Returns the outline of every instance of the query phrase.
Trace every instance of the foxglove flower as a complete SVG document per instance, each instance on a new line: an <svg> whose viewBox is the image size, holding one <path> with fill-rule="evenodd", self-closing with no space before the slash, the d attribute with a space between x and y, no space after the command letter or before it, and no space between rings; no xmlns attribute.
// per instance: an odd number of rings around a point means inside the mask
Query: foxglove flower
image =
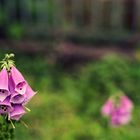
<svg viewBox="0 0 140 140"><path fill-rule="evenodd" d="M10 97L8 97L2 102L0 102L0 114L7 114L13 110L13 108L10 102Z"/></svg>
<svg viewBox="0 0 140 140"><path fill-rule="evenodd" d="M17 92L22 95L25 94L27 86L27 83L22 75L17 69L16 67L12 66L10 74L11 74L11 80L13 80L14 87L16 92Z"/></svg>
<svg viewBox="0 0 140 140"><path fill-rule="evenodd" d="M117 98L114 97L113 99L113 97L108 100L103 106L101 111L103 115L108 117L112 126L118 126L126 124L130 122L132 117L133 104L131 100L126 96L125 95L121 95L119 98L119 101L117 96Z"/></svg>
<svg viewBox="0 0 140 140"><path fill-rule="evenodd" d="M21 104L25 101L26 95L26 94L21 95L23 94L18 94L16 91L15 93L11 95L11 97L10 102L14 104Z"/></svg>
<svg viewBox="0 0 140 140"><path fill-rule="evenodd" d="M10 94L8 86L8 74L5 68L4 67L0 73L0 100L1 102L5 100L7 96L11 95Z"/></svg>
<svg viewBox="0 0 140 140"><path fill-rule="evenodd" d="M26 113L22 105L13 105L13 110L14 111L10 112L10 119L12 120L16 120L17 121Z"/></svg>
<svg viewBox="0 0 140 140"><path fill-rule="evenodd" d="M12 124L12 120L19 121L22 116L27 112L25 111L29 111L30 110L26 107L25 106L36 93L32 89L26 81L22 75L19 71L14 65L14 61L9 59L15 55L11 54L9 55L7 54L3 60L0 63L2 63L1 67L2 69L0 72L0 115L4 116L7 120L11 122L11 124L15 129L13 122Z"/></svg>

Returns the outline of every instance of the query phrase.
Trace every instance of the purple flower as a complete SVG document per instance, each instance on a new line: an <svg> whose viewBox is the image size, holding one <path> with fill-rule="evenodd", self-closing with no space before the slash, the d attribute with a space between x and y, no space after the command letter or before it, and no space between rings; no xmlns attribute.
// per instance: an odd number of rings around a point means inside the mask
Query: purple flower
<svg viewBox="0 0 140 140"><path fill-rule="evenodd" d="M13 109L14 108L12 112L10 112L10 119L18 121L22 116L26 113L22 105L13 105Z"/></svg>
<svg viewBox="0 0 140 140"><path fill-rule="evenodd" d="M130 122L132 117L133 102L132 104L132 102L127 96L123 95L119 97L119 101L117 96L117 98L111 98L106 102L102 108L102 113L103 115L108 117L112 126L118 126L126 124Z"/></svg>
<svg viewBox="0 0 140 140"><path fill-rule="evenodd" d="M24 94L25 94L27 86L27 83L21 73L13 66L11 69L11 80L13 80L13 83L15 91L18 92L18 93L23 95Z"/></svg>
<svg viewBox="0 0 140 140"><path fill-rule="evenodd" d="M6 114L12 111L13 110L13 106L12 108L10 101L10 97L8 97L2 102L0 102L0 114Z"/></svg>
<svg viewBox="0 0 140 140"><path fill-rule="evenodd" d="M22 104L24 101L26 97L26 94L20 95L22 94L18 94L16 91L15 93L11 95L11 97L10 102L14 104Z"/></svg>
<svg viewBox="0 0 140 140"><path fill-rule="evenodd" d="M9 93L8 82L8 74L5 68L4 67L0 73L0 101L4 101L5 100L8 95L9 97L10 91Z"/></svg>

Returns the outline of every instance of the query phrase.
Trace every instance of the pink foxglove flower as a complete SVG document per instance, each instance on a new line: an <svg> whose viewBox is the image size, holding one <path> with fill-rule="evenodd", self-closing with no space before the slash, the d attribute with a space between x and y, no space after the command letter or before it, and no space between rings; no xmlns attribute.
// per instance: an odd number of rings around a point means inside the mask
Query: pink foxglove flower
<svg viewBox="0 0 140 140"><path fill-rule="evenodd" d="M108 117L112 126L118 126L126 124L130 122L132 117L132 113L133 105L132 101L126 96L125 95L119 96L119 101L117 96L117 100L114 96L114 99L113 97L108 100L104 105L102 108L102 113L103 115Z"/></svg>
<svg viewBox="0 0 140 140"><path fill-rule="evenodd" d="M12 111L13 111L13 108L10 102L10 97L8 97L2 102L0 102L0 114L7 114Z"/></svg>
<svg viewBox="0 0 140 140"><path fill-rule="evenodd" d="M24 94L22 95L16 92L15 93L11 95L11 97L10 102L14 104L21 104L25 101L26 97L26 94Z"/></svg>
<svg viewBox="0 0 140 140"><path fill-rule="evenodd" d="M9 90L11 94L10 95L10 103L13 105L11 106L15 109L11 112L9 112L10 116L10 119L15 120L19 120L25 113L25 111L23 105L24 107L35 94L36 94L31 88L25 80L20 72L13 66L12 65L11 70L9 74Z"/></svg>
<svg viewBox="0 0 140 140"><path fill-rule="evenodd" d="M10 57L14 57L14 54L6 54L4 59L1 61L0 62L2 65L1 64L0 77L0 115L4 118L2 123L2 125L6 126L8 129L2 131L5 132L2 134L8 134L9 138L12 137L13 137L13 132L11 130L9 126L9 121L14 129L15 128L14 123L17 121L19 121L27 127L27 125L23 122L25 121L20 120L22 116L27 112L25 111L31 111L25 106L36 93L37 92L34 92L18 69L14 66L14 61L10 59L12 58ZM4 120L5 118L6 120L5 122ZM14 120L14 122L11 121ZM9 135L10 133L10 137ZM8 131L9 130L9 133Z"/></svg>
<svg viewBox="0 0 140 140"><path fill-rule="evenodd" d="M27 86L27 83L22 75L17 69L17 68L13 66L11 69L11 78L13 81L14 87L16 92L18 92L18 93L23 95L24 94L25 94Z"/></svg>
<svg viewBox="0 0 140 140"><path fill-rule="evenodd" d="M6 97L10 95L10 94L8 86L8 74L5 68L4 67L0 73L0 101L4 101L6 98Z"/></svg>
<svg viewBox="0 0 140 140"><path fill-rule="evenodd" d="M18 121L22 116L26 113L22 105L13 105L13 109L14 108L12 112L10 112L10 119Z"/></svg>

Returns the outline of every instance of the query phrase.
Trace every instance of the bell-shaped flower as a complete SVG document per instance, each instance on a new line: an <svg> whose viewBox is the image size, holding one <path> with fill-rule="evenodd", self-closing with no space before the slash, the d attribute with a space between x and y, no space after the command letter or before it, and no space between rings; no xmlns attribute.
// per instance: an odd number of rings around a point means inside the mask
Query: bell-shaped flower
<svg viewBox="0 0 140 140"><path fill-rule="evenodd" d="M11 120L16 120L17 121L26 113L22 105L13 105L13 110L14 111L10 112L10 116L9 116Z"/></svg>
<svg viewBox="0 0 140 140"><path fill-rule="evenodd" d="M10 97L8 97L2 102L0 102L0 114L6 114L12 111L13 110L13 106L12 108L10 101Z"/></svg>
<svg viewBox="0 0 140 140"><path fill-rule="evenodd" d="M109 116L111 114L113 107L113 101L114 100L111 99L107 100L105 104L103 106L101 110L102 115L105 116Z"/></svg>
<svg viewBox="0 0 140 140"><path fill-rule="evenodd" d="M8 74L5 68L4 67L0 73L0 100L1 102L5 100L7 96L11 95L10 94L8 86Z"/></svg>
<svg viewBox="0 0 140 140"><path fill-rule="evenodd" d="M26 97L26 94L23 94L23 95L16 92L15 93L11 95L11 97L10 102L14 104L22 104L24 101Z"/></svg>
<svg viewBox="0 0 140 140"><path fill-rule="evenodd" d="M24 102L26 95L24 94L19 94L19 93L15 91L13 79L12 81L12 78L10 74L9 79L9 90L11 94L11 97L10 102L14 104L20 104Z"/></svg>
<svg viewBox="0 0 140 140"><path fill-rule="evenodd" d="M24 105L28 103L32 97L36 94L36 91L35 93L29 85L28 84L27 89L25 93L26 97L24 101Z"/></svg>
<svg viewBox="0 0 140 140"><path fill-rule="evenodd" d="M11 75L14 85L15 91L19 93L19 94L23 94L21 95L25 94L27 86L27 83L21 73L13 66L11 69Z"/></svg>

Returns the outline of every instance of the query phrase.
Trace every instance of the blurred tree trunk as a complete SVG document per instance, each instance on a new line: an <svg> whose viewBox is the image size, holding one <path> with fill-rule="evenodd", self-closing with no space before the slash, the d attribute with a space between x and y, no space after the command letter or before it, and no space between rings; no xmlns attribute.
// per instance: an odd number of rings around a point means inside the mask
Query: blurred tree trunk
<svg viewBox="0 0 140 140"><path fill-rule="evenodd" d="M131 31L135 30L136 27L134 26L136 25L135 20L135 8L136 0L125 0L124 3L125 8L124 12L125 10L124 17L124 26L127 30L131 30Z"/></svg>

